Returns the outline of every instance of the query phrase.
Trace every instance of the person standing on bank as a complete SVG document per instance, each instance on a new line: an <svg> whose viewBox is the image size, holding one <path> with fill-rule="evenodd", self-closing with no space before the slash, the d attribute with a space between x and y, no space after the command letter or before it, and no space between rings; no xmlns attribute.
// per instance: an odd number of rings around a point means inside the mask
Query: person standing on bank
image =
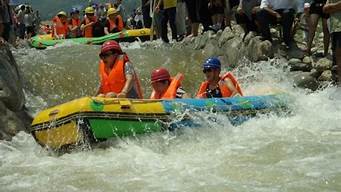
<svg viewBox="0 0 341 192"><path fill-rule="evenodd" d="M272 41L270 30L270 25L280 24L283 30L283 39L285 43L289 48L293 46L293 39L292 28L294 21L296 11L297 7L297 1L295 0L287 1L289 0L262 0L260 6L261 10L257 14L257 21L260 25L260 31L264 40Z"/></svg>
<svg viewBox="0 0 341 192"><path fill-rule="evenodd" d="M315 34L319 19L322 18L322 22L324 38L323 43L324 41L324 56L327 56L329 48L330 40L330 35L329 33L327 21L329 17L329 14L325 14L322 9L325 4L327 0L313 0L309 7L310 21L307 49L306 52L310 55L311 55L311 51L312 45L315 35Z"/></svg>
<svg viewBox="0 0 341 192"><path fill-rule="evenodd" d="M338 86L341 86L341 0L327 0L327 2L323 9L324 13L329 14L330 14L330 29L332 40L333 61L333 76L334 80L338 83Z"/></svg>
<svg viewBox="0 0 341 192"><path fill-rule="evenodd" d="M168 34L168 29L167 25L169 21L169 23L171 28L172 35L172 39L174 40L177 40L177 36L176 19L176 14L177 0L161 0L158 3L157 7L156 5L156 12L158 12L161 10L162 15L161 28L161 37L164 42L169 43Z"/></svg>

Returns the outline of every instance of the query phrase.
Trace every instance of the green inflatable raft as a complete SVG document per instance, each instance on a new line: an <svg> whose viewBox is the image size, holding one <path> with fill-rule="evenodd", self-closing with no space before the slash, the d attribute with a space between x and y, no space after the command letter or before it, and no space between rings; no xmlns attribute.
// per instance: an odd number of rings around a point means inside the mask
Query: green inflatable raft
<svg viewBox="0 0 341 192"><path fill-rule="evenodd" d="M150 38L150 29L146 28L142 28L144 29L125 30L120 32L107 35L101 37L87 38L80 38L62 39L58 40L52 38L51 34L34 36L31 40L31 46L38 49L44 49L50 46L54 46L61 43L69 42L77 44L96 44L94 45L102 44L106 41L110 40L125 41L129 42L137 40L138 38L143 41L144 41Z"/></svg>
<svg viewBox="0 0 341 192"><path fill-rule="evenodd" d="M238 125L251 118L257 116L257 114L282 113L286 114L288 98L287 95L281 94L275 95L256 96L225 98L199 99L148 100L89 97L80 98L42 111L34 118L31 129L31 133L38 143L44 147L56 150L63 149L85 143L92 145L98 142L104 141L111 138L119 138L169 130L171 131L184 128L194 127L199 127L207 121L212 121L217 122L213 118L215 114L225 115L232 125ZM199 114L213 116L201 122L197 120Z"/></svg>

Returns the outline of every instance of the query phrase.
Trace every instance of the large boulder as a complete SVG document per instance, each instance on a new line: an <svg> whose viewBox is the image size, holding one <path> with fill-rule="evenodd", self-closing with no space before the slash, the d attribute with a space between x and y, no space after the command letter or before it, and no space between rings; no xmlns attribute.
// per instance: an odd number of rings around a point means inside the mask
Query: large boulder
<svg viewBox="0 0 341 192"><path fill-rule="evenodd" d="M327 70L325 71L324 71L318 79L320 81L332 81L332 74L331 70Z"/></svg>
<svg viewBox="0 0 341 192"><path fill-rule="evenodd" d="M313 91L317 90L319 86L319 84L317 80L313 77L311 75L309 72L299 72L301 73L296 73L294 76L294 84L297 88L298 87L306 89L309 89Z"/></svg>
<svg viewBox="0 0 341 192"><path fill-rule="evenodd" d="M8 45L6 44L0 44L0 139L5 139L9 140L13 136L20 131L25 131L29 126L32 120L32 118L26 113L24 105L25 103L25 99L23 91L22 80L21 80L17 64L16 63Z"/></svg>
<svg viewBox="0 0 341 192"><path fill-rule="evenodd" d="M19 132L21 131L25 131L27 130L26 127L29 126L28 124L21 119L21 116L8 109L1 101L0 104L0 140L6 139L4 140L9 140Z"/></svg>
<svg viewBox="0 0 341 192"><path fill-rule="evenodd" d="M312 69L312 64L310 63L305 63L303 60L303 62L299 59L293 58L289 60L288 64L290 68L291 71L299 71L310 72Z"/></svg>
<svg viewBox="0 0 341 192"><path fill-rule="evenodd" d="M323 59L318 60L316 64L315 65L316 70L320 72L327 71L325 70L330 70L332 67L332 61L326 58L321 58Z"/></svg>
<svg viewBox="0 0 341 192"><path fill-rule="evenodd" d="M235 37L235 35L231 29L227 27L228 28L225 28L220 37L218 42L218 46L221 47L227 43L227 42Z"/></svg>
<svg viewBox="0 0 341 192"><path fill-rule="evenodd" d="M262 42L261 37L257 36L257 37L252 38L244 43L244 48L242 54L247 55L247 56L250 60L255 62L263 60L265 60L268 58L272 58L274 53L273 54L273 50L272 43L269 41L263 41Z"/></svg>
<svg viewBox="0 0 341 192"><path fill-rule="evenodd" d="M18 67L12 54L8 45L7 44L3 44L1 45L0 46L0 101L2 101L10 110L15 111L19 111L23 108L25 101L22 82L20 77Z"/></svg>

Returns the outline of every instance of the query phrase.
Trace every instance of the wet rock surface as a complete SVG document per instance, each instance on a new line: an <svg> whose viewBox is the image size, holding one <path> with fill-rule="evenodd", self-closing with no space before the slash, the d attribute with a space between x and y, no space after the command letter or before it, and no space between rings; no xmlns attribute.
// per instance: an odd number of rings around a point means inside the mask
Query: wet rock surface
<svg viewBox="0 0 341 192"><path fill-rule="evenodd" d="M26 131L32 120L26 112L24 107L25 103L25 98L23 90L23 86L18 67L12 54L10 48L9 44L1 44L0 47L0 139L4 139L9 140L13 136L20 131Z"/></svg>

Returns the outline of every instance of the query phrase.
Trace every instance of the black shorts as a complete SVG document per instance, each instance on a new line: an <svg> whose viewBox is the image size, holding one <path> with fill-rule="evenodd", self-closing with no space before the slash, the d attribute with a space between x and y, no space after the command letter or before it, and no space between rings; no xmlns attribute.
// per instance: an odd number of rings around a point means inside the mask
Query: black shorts
<svg viewBox="0 0 341 192"><path fill-rule="evenodd" d="M257 27L255 23L256 15L252 15L252 16L251 20L247 15L243 14L240 14L236 13L235 16L237 24L245 24L246 26L247 32L250 31L257 31Z"/></svg>
<svg viewBox="0 0 341 192"><path fill-rule="evenodd" d="M323 18L327 19L329 18L329 14L325 14L323 11L323 6L326 4L318 3L312 3L310 7L310 14L316 14L322 17Z"/></svg>
<svg viewBox="0 0 341 192"><path fill-rule="evenodd" d="M224 7L222 6L211 5L213 6L209 7L210 14L213 15L220 14L224 14Z"/></svg>
<svg viewBox="0 0 341 192"><path fill-rule="evenodd" d="M239 5L240 0L229 0L229 4L231 9L234 7Z"/></svg>
<svg viewBox="0 0 341 192"><path fill-rule="evenodd" d="M332 69L333 79L335 81L337 80L336 73L337 75L337 71L339 67L341 68L341 66L338 66L337 67L336 60L336 49L341 49L341 32L334 32L331 34L332 42L333 59L333 65Z"/></svg>
<svg viewBox="0 0 341 192"><path fill-rule="evenodd" d="M200 22L199 11L199 2L196 0L185 0L188 12L188 16L191 22L194 23L198 23Z"/></svg>
<svg viewBox="0 0 341 192"><path fill-rule="evenodd" d="M30 34L34 34L35 30L34 32L34 27L33 26L29 26L25 28L27 29L25 30L27 34L32 33Z"/></svg>
<svg viewBox="0 0 341 192"><path fill-rule="evenodd" d="M341 32L334 32L331 34L332 42L332 50L336 50L337 48L341 48Z"/></svg>

